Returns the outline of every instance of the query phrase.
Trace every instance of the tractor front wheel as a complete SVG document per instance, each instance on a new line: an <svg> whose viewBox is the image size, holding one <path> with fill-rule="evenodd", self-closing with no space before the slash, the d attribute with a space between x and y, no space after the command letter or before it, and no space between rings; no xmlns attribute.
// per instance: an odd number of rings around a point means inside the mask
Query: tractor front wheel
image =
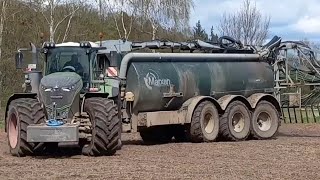
<svg viewBox="0 0 320 180"><path fill-rule="evenodd" d="M7 124L6 124L8 131L7 135L10 152L13 156L17 156L20 157L33 154L34 151L40 147L44 147L42 143L27 143L27 126L31 124L38 124L45 121L45 115L42 108L40 103L36 99L28 98L22 98L11 101L8 112L7 117Z"/></svg>
<svg viewBox="0 0 320 180"><path fill-rule="evenodd" d="M120 149L121 143L118 142L121 140L121 123L120 119L118 115L118 109L113 100L97 97L92 98L85 99L84 111L88 113L92 126L92 137L90 143L86 144L82 148L82 154L89 156L99 156L106 155L110 156L115 154L116 150Z"/></svg>

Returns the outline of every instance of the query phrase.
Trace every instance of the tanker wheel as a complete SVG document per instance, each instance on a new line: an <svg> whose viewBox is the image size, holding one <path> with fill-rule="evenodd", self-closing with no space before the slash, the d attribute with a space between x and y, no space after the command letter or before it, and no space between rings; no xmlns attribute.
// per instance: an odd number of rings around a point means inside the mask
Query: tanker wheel
<svg viewBox="0 0 320 180"><path fill-rule="evenodd" d="M90 142L82 145L82 151L83 155L90 156L100 156L105 155L110 156L115 154L121 144L119 142L121 139L121 124L120 119L118 115L118 109L113 100L97 97L92 97L94 98L89 98L85 100L84 111L88 113L90 120L92 124L92 137Z"/></svg>
<svg viewBox="0 0 320 180"><path fill-rule="evenodd" d="M172 140L173 134L170 127L166 126L154 126L156 127L151 127L139 130L141 131L139 132L142 139L145 144L161 144L168 143Z"/></svg>
<svg viewBox="0 0 320 180"><path fill-rule="evenodd" d="M246 105L243 103L239 101L235 101L231 103L230 103L227 108L224 114L222 115L220 125L220 132L221 136L227 140L236 141L242 141L247 139L250 134L250 112Z"/></svg>
<svg viewBox="0 0 320 180"><path fill-rule="evenodd" d="M278 130L280 122L279 113L275 107L274 106L274 105L269 102L265 101L260 101L262 102L259 102L254 111L252 116L251 123L251 133L254 139L267 139L271 138L275 135Z"/></svg>
<svg viewBox="0 0 320 180"><path fill-rule="evenodd" d="M42 108L40 103L36 99L28 98L21 98L12 101L9 106L7 117L7 124L6 124L8 132L7 134L8 142L10 150L10 153L14 156L22 157L28 155L32 155L34 152L43 150L45 144L41 143L27 143L27 126L31 124L37 124L45 122L45 115Z"/></svg>
<svg viewBox="0 0 320 180"><path fill-rule="evenodd" d="M219 115L217 110L213 103L209 101L204 101L199 104L195 109L192 116L191 120L190 133L190 139L191 141L196 143L205 142L211 142L216 141L219 131Z"/></svg>

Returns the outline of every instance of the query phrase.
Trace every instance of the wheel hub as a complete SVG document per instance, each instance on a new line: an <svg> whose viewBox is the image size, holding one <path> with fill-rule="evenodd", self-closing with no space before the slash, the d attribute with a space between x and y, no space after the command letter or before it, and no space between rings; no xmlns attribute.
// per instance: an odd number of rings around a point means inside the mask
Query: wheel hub
<svg viewBox="0 0 320 180"><path fill-rule="evenodd" d="M237 113L233 115L232 120L232 125L234 129L234 131L238 133L242 131L243 131L243 130L245 126L245 122L244 117L242 113Z"/></svg>
<svg viewBox="0 0 320 180"><path fill-rule="evenodd" d="M269 114L265 112L261 112L258 116L257 120L258 128L262 131L268 131L271 127L271 118Z"/></svg>
<svg viewBox="0 0 320 180"><path fill-rule="evenodd" d="M212 133L214 130L214 126L215 128L213 116L210 112L206 112L208 113L205 113L204 120L204 130L208 133Z"/></svg>
<svg viewBox="0 0 320 180"><path fill-rule="evenodd" d="M11 148L15 148L17 146L18 138L18 133L17 118L15 114L12 114L10 117L8 124L9 128L8 126L9 143L11 147Z"/></svg>

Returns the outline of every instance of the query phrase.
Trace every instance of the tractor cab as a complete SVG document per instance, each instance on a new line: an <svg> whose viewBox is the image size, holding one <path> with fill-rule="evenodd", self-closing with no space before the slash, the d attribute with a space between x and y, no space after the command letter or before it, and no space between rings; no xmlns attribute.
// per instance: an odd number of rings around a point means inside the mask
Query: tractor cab
<svg viewBox="0 0 320 180"><path fill-rule="evenodd" d="M69 43L64 43L58 44L53 47L49 46L49 47L43 49L43 53L45 54L45 58L44 75L50 75L52 74L64 76L65 72L73 72L80 76L83 84L81 90L82 93L89 92L91 85L90 85L92 78L91 73L92 75L92 63L96 56L96 52L97 52L95 48L99 48L99 46L91 42L79 43L67 42Z"/></svg>
<svg viewBox="0 0 320 180"><path fill-rule="evenodd" d="M70 72L76 73L80 78L82 82L81 92L83 93L90 92L90 88L93 88L92 81L98 78L93 71L95 64L97 64L97 54L98 50L106 48L101 47L97 44L92 42L70 42L57 44L48 42L45 42L41 48L37 48L31 43L31 49L19 49L16 58L16 65L17 69L21 69L24 59L24 55L23 51L32 52L32 63L28 63L25 73L26 82L25 80L25 86L31 86L24 91L29 92L38 93L39 84L42 77L51 76L61 76L63 81L69 79L68 75L73 74ZM41 71L39 67L40 65L38 57L43 55L43 67Z"/></svg>

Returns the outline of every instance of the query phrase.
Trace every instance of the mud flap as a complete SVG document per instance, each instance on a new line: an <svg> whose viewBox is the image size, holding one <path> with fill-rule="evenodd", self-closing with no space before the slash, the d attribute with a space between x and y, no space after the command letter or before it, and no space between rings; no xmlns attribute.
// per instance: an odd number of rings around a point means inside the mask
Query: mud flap
<svg viewBox="0 0 320 180"><path fill-rule="evenodd" d="M79 134L78 125L65 124L60 126L48 126L45 124L40 124L38 125L29 125L27 128L27 141L30 142L78 142L79 140Z"/></svg>

